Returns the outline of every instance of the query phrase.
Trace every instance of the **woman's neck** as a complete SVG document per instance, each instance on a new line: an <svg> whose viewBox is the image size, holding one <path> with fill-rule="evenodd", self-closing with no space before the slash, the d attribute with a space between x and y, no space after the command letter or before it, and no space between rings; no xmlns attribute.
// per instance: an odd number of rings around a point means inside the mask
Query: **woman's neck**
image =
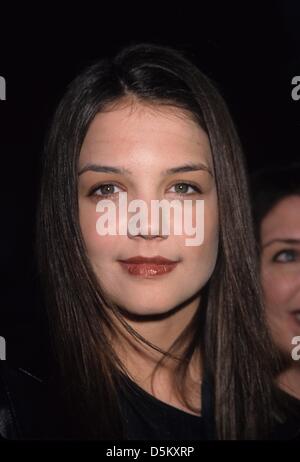
<svg viewBox="0 0 300 462"><path fill-rule="evenodd" d="M174 385L176 378L176 372L175 365L170 366L170 361L168 367L163 365L160 369L159 367L153 376L154 367L151 368L148 363L143 362L144 366L142 370L137 367L131 367L129 370L131 377L136 383L148 393L163 402L189 413L199 416L201 411L201 396L202 368L199 360L199 354L195 353L187 369L187 373L184 379L184 394L192 407L198 411L194 411L184 402L183 398ZM138 360L136 365L141 364ZM149 373L145 374L146 370Z"/></svg>
<svg viewBox="0 0 300 462"><path fill-rule="evenodd" d="M296 398L300 400L300 369L299 364L292 364L291 366L282 372L279 376L277 380L279 387L287 393Z"/></svg>
<svg viewBox="0 0 300 462"><path fill-rule="evenodd" d="M132 379L142 388L149 393L161 400L177 407L183 408L181 402L182 397L178 395L174 385L176 378L178 364L183 355L184 348L186 347L187 338L171 353L180 359L176 359L166 356L157 369L155 367L162 357L162 353L139 341L132 337L123 326L117 320L117 325L120 329L119 336L113 339L113 343L117 355ZM164 351L168 351L171 346L189 324L192 320L199 306L199 300L190 304L179 310L172 313L168 316L147 321L143 320L135 321L130 318L126 320L130 326L146 339ZM199 351L195 351L192 358L189 362L184 383L186 390L186 395L193 404L195 408L199 408L200 401L201 379L202 364Z"/></svg>

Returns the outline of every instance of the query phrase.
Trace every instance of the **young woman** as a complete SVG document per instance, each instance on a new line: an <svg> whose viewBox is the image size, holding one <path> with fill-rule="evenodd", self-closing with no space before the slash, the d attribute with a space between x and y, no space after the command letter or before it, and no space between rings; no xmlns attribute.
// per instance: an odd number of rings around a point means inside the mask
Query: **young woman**
<svg viewBox="0 0 300 462"><path fill-rule="evenodd" d="M277 358L266 327L260 297L247 185L240 143L224 101L212 84L185 55L171 48L149 44L138 44L125 48L112 59L102 59L84 70L69 86L57 109L47 138L37 219L37 255L47 308L53 349L52 394L57 392L60 411L64 418L62 431L75 439L250 439L267 437L277 418L273 377L278 371ZM196 219L197 201L204 200L204 239L200 246L186 246L186 235L167 234L158 226L144 224L138 233L100 235L97 225L102 201L110 199L118 213L120 193L126 193L128 201L141 200L149 207L152 200L192 201L192 217ZM125 219L119 214L118 224Z"/></svg>
<svg viewBox="0 0 300 462"><path fill-rule="evenodd" d="M273 167L261 170L252 177L253 201L253 208L255 223L255 229L260 251L260 271L268 321L276 344L284 358L284 366L277 379L279 386L288 393L299 400L298 409L300 422L300 361L293 357L292 352L297 346L293 339L300 336L300 203L300 164L289 164L291 165Z"/></svg>

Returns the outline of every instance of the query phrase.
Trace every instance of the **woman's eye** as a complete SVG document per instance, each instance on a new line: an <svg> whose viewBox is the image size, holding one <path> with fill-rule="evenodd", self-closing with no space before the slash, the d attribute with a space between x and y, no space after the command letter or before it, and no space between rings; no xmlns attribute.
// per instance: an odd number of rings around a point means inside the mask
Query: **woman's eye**
<svg viewBox="0 0 300 462"><path fill-rule="evenodd" d="M116 193L115 188L119 188L120 189L117 185L113 184L103 184L99 186L98 186L91 191L90 194L91 195L103 197L104 196L110 196Z"/></svg>
<svg viewBox="0 0 300 462"><path fill-rule="evenodd" d="M175 186L176 190L174 192L185 195L186 194L191 194L196 192L201 193L201 191L197 186L187 183L178 183L172 186L173 189ZM193 190L188 192L188 189L190 188Z"/></svg>
<svg viewBox="0 0 300 462"><path fill-rule="evenodd" d="M273 257L273 261L275 262L284 263L294 262L296 260L297 256L297 252L291 249L287 250L283 250L279 252Z"/></svg>
<svg viewBox="0 0 300 462"><path fill-rule="evenodd" d="M112 196L118 192L121 192L114 189L117 188L121 189L120 187L114 184L108 184L103 184L96 187L92 189L89 195L94 196L107 197ZM201 191L197 186L187 183L178 183L174 185L171 187L176 189L172 192L174 192L180 195L183 195L192 194L196 192L201 193Z"/></svg>

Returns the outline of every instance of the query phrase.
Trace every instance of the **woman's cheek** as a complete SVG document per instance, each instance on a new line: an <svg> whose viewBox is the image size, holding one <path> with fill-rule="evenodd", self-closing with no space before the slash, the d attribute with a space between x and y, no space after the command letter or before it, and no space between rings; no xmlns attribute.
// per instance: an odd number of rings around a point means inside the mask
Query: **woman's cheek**
<svg viewBox="0 0 300 462"><path fill-rule="evenodd" d="M262 272L262 281L263 291L266 307L270 315L280 317L287 314L288 312L294 306L290 306L293 298L294 290L294 284L292 274L284 274L284 268L280 267L271 268L267 266Z"/></svg>
<svg viewBox="0 0 300 462"><path fill-rule="evenodd" d="M202 285L210 278L214 270L217 258L218 252L219 233L218 228L218 223L216 217L211 217L206 222L204 229L204 239L201 245L193 246L185 246L182 251L188 264L187 271L191 273L194 278L199 279Z"/></svg>
<svg viewBox="0 0 300 462"><path fill-rule="evenodd" d="M204 240L203 244L207 247L207 258L209 262L210 271L213 271L216 263L218 253L219 241L219 222L218 215L217 198L215 194L212 198L210 205L210 208L207 209L207 213L205 214L204 235Z"/></svg>
<svg viewBox="0 0 300 462"><path fill-rule="evenodd" d="M97 231L97 224L98 216L93 209L92 212L88 207L80 211L80 225L82 234L89 257L93 258L108 251L113 244L113 238L116 236L101 236Z"/></svg>

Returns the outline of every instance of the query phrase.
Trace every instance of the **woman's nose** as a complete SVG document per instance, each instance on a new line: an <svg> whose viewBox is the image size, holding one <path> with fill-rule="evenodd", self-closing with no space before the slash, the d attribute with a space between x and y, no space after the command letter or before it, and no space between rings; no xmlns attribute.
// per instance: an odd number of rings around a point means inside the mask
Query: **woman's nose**
<svg viewBox="0 0 300 462"><path fill-rule="evenodd" d="M147 240L155 239L159 238L162 239L166 239L168 236L168 234L162 232L162 226L161 222L157 224L150 224L142 223L140 227L138 227L137 232L133 229L128 226L128 237L131 238L135 238L140 237Z"/></svg>
<svg viewBox="0 0 300 462"><path fill-rule="evenodd" d="M132 238L139 237L147 240L160 238L161 239L166 239L169 233L168 231L169 227L165 225L167 218L160 209L157 213L152 214L151 206L147 204L147 208L139 215L138 224L136 221L132 222L129 219L128 228L128 237Z"/></svg>

